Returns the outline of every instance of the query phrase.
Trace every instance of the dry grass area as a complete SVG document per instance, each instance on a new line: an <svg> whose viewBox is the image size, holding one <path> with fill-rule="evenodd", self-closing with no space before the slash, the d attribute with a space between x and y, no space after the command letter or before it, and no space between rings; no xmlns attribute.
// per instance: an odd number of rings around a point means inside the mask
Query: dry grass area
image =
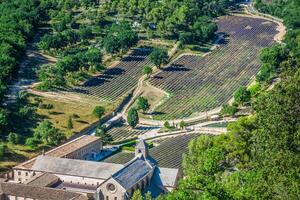
<svg viewBox="0 0 300 200"><path fill-rule="evenodd" d="M103 102L93 99L90 97L81 96L77 98L69 98L71 97L62 98L62 96L54 95L49 95L47 96L39 96L42 100L42 105L52 105L50 109L44 108L40 106L37 110L37 114L44 118L52 122L56 128L58 128L66 133L66 136L70 136L74 133L78 132L87 127L98 120L92 113L95 106L101 106L105 107L107 113L112 112L114 105ZM68 120L71 115L74 129L68 130L67 128ZM29 98L30 102L34 103L36 95L31 95Z"/></svg>
<svg viewBox="0 0 300 200"><path fill-rule="evenodd" d="M148 101L150 105L150 107L149 112L150 112L155 109L155 107L159 105L167 96L168 94L161 90L146 83L146 85L145 83L141 89L141 91L140 96L145 97ZM149 118L149 115L146 114L142 112L140 112L139 115L140 117L145 118ZM137 100L132 104L136 106Z"/></svg>
<svg viewBox="0 0 300 200"><path fill-rule="evenodd" d="M5 144L7 145L9 153L9 155L3 158L0 162L0 172L5 171L18 164L34 157L38 154L37 151L34 151L29 147L21 145L14 145L9 143Z"/></svg>

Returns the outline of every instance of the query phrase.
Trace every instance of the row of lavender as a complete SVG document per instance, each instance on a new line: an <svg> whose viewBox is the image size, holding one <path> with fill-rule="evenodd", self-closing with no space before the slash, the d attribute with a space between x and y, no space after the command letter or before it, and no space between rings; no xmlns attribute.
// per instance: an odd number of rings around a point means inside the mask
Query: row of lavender
<svg viewBox="0 0 300 200"><path fill-rule="evenodd" d="M218 21L218 33L228 35L224 42L219 48L203 58L190 55L182 56L157 75L150 80L151 84L170 93L171 97L164 103L155 109L155 119L163 119L161 120L187 117L192 115L193 113L206 111L222 105L227 102L232 98L232 94L242 85L247 85L252 77L257 73L260 67L258 56L260 50L274 42L273 38L277 32L275 23L260 19L246 17L232 16L221 17Z"/></svg>

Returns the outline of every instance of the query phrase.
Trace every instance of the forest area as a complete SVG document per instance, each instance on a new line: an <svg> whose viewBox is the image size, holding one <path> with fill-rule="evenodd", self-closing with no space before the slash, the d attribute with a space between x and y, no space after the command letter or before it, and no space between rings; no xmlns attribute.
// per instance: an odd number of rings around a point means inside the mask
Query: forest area
<svg viewBox="0 0 300 200"><path fill-rule="evenodd" d="M182 45L187 44L202 44L214 39L214 33L217 28L214 18L224 14L229 7L234 5L235 1L223 0L211 2L207 0L197 1L184 0L152 1L147 0L139 1L135 0L131 1L116 0L101 2L97 0L12 0L14 1L5 0L0 3L0 37L1 41L0 52L0 136L1 140L0 155L2 161L8 162L8 166L14 165L16 161L27 159L42 149L57 145L66 139L66 133L56 127L44 117L37 114L37 109L51 110L53 105L42 102L41 98L37 97L32 98L27 92L19 92L16 102L8 105L7 101L8 87L18 80L20 64L26 59L26 50L37 34L41 36L37 42L33 44L36 49L42 53L56 58L58 62L44 65L39 68L31 67L27 76L36 78L39 82L35 89L45 91L69 88L79 84L88 79L94 74L101 73L105 69L107 58L113 58L124 55L131 48L135 47L140 40L159 39L163 40L180 41ZM72 129L73 125L72 121L78 117L74 114L67 119L66 129Z"/></svg>

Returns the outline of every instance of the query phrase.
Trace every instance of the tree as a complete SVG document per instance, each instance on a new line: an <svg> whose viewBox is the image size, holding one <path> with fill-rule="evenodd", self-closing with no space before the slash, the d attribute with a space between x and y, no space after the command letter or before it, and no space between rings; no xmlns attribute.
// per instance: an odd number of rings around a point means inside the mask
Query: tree
<svg viewBox="0 0 300 200"><path fill-rule="evenodd" d="M146 112L150 107L150 105L147 99L143 97L138 97L137 102L137 110L143 110L141 111Z"/></svg>
<svg viewBox="0 0 300 200"><path fill-rule="evenodd" d="M73 117L69 116L67 124L67 129L70 129L68 130L73 129L73 125L72 118Z"/></svg>
<svg viewBox="0 0 300 200"><path fill-rule="evenodd" d="M138 36L136 32L134 32L128 22L123 21L119 23L114 23L109 30L109 33L104 39L103 45L105 49L108 53L115 53L121 50L126 50L137 43L138 39Z"/></svg>
<svg viewBox="0 0 300 200"><path fill-rule="evenodd" d="M212 22L210 18L206 16L202 16L197 19L197 20L193 25L192 29L194 34L194 38L198 41L200 41L204 42L212 38L213 38L215 31L217 31L217 26L216 24Z"/></svg>
<svg viewBox="0 0 300 200"><path fill-rule="evenodd" d="M41 141L46 144L51 145L57 145L65 138L63 134L56 128L53 125L50 121L46 120L43 120L34 130L34 138Z"/></svg>
<svg viewBox="0 0 300 200"><path fill-rule="evenodd" d="M95 116L99 119L103 116L105 112L105 108L101 106L96 106L93 111L93 115Z"/></svg>
<svg viewBox="0 0 300 200"><path fill-rule="evenodd" d="M98 125L95 132L95 136L101 137L101 139L105 144L111 141L112 139L112 137L108 134L107 133L104 127L103 127L99 125L99 127Z"/></svg>
<svg viewBox="0 0 300 200"><path fill-rule="evenodd" d="M63 71L62 69L57 67L58 66L50 65L43 65L39 71L38 73L38 77L41 82L40 86L39 84L39 89L43 90L47 90L55 87L56 86L63 86L65 83L63 75Z"/></svg>
<svg viewBox="0 0 300 200"><path fill-rule="evenodd" d="M194 37L192 33L190 32L183 32L181 33L180 33L179 37L179 41L183 44L189 44L193 42L194 42Z"/></svg>
<svg viewBox="0 0 300 200"><path fill-rule="evenodd" d="M139 118L137 110L133 107L133 108L130 109L128 113L127 120L128 124L133 128L137 127L136 126L139 122Z"/></svg>
<svg viewBox="0 0 300 200"><path fill-rule="evenodd" d="M250 101L251 95L250 93L245 86L241 86L234 94L234 98L236 103L241 104L245 103Z"/></svg>
<svg viewBox="0 0 300 200"><path fill-rule="evenodd" d="M144 66L143 70L143 74L148 76L147 77L147 78L151 75L153 71L151 67L147 65L145 66Z"/></svg>
<svg viewBox="0 0 300 200"><path fill-rule="evenodd" d="M85 40L93 37L93 35L91 27L87 26L80 26L79 31L79 35L81 40Z"/></svg>
<svg viewBox="0 0 300 200"><path fill-rule="evenodd" d="M7 138L8 142L10 142L12 144L18 144L20 142L20 138L18 134L11 132L10 132Z"/></svg>
<svg viewBox="0 0 300 200"><path fill-rule="evenodd" d="M180 129L184 129L186 125L187 124L183 121L182 120L179 124Z"/></svg>
<svg viewBox="0 0 300 200"><path fill-rule="evenodd" d="M119 51L119 43L117 39L113 36L111 35L109 35L105 37L103 44L103 46L107 53L115 53Z"/></svg>
<svg viewBox="0 0 300 200"><path fill-rule="evenodd" d="M151 52L150 56L150 60L156 67L160 68L162 64L166 64L169 58L168 53L165 49L157 48L156 48Z"/></svg>
<svg viewBox="0 0 300 200"><path fill-rule="evenodd" d="M287 52L286 48L280 44L276 44L268 48L263 49L260 54L260 58L263 63L271 65L270 68L271 66L274 70L278 70L278 68L281 62L286 59L288 55Z"/></svg>
<svg viewBox="0 0 300 200"><path fill-rule="evenodd" d="M274 68L273 70L271 66L272 65L264 63L266 64L262 64L262 65L259 72L256 77L256 80L260 83L269 83L270 79L271 81L272 75L273 74L275 73Z"/></svg>
<svg viewBox="0 0 300 200"><path fill-rule="evenodd" d="M140 191L141 190L137 190L133 193L133 197L132 195L131 200L143 200L143 197Z"/></svg>
<svg viewBox="0 0 300 200"><path fill-rule="evenodd" d="M166 129L170 129L171 127L170 123L167 121L164 122L164 126Z"/></svg>
<svg viewBox="0 0 300 200"><path fill-rule="evenodd" d="M100 65L102 61L102 54L100 50L96 48L92 48L88 50L85 54L86 58L88 63L92 66Z"/></svg>

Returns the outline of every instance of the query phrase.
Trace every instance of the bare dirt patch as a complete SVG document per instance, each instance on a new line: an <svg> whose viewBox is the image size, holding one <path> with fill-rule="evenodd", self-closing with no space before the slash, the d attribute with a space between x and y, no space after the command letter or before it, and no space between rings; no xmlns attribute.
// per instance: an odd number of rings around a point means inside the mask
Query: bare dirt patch
<svg viewBox="0 0 300 200"><path fill-rule="evenodd" d="M145 97L149 102L151 106L150 109L151 110L153 110L154 107L159 104L162 99L166 96L166 93L163 91L157 88L147 84L148 85L144 85L142 89L142 94L141 96Z"/></svg>

